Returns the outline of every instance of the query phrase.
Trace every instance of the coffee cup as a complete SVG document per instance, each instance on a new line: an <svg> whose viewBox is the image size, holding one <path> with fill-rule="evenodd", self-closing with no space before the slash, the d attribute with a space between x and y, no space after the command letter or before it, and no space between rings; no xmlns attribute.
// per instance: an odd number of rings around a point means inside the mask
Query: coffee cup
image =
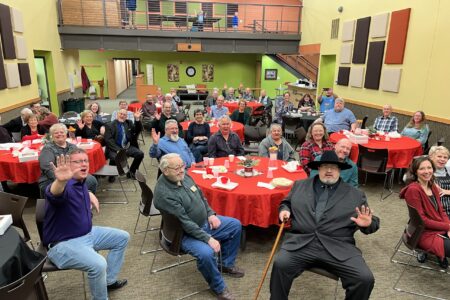
<svg viewBox="0 0 450 300"><path fill-rule="evenodd" d="M229 161L232 162L234 161L234 157L236 157L232 154L231 154L227 157L229 157Z"/></svg>
<svg viewBox="0 0 450 300"><path fill-rule="evenodd" d="M212 166L214 165L214 158L209 158L209 165Z"/></svg>
<svg viewBox="0 0 450 300"><path fill-rule="evenodd" d="M229 178L225 176L221 176L220 178L220 182L223 184L228 184L230 180L229 179Z"/></svg>
<svg viewBox="0 0 450 300"><path fill-rule="evenodd" d="M206 174L208 175L212 175L213 174L212 169L211 167L206 167Z"/></svg>

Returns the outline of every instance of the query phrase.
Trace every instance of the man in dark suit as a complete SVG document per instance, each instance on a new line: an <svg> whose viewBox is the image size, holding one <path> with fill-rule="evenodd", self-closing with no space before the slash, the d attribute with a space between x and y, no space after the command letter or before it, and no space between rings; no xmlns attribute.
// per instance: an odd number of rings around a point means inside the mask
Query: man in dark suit
<svg viewBox="0 0 450 300"><path fill-rule="evenodd" d="M21 111L21 115L11 120L2 126L9 131L8 132L12 133L13 132L18 132L20 133L23 126L27 125L27 122L24 120L27 120L29 116L33 114L32 110L28 108L23 108Z"/></svg>
<svg viewBox="0 0 450 300"><path fill-rule="evenodd" d="M339 161L335 151L324 151L320 161L309 162L308 166L312 169L318 169L318 174L314 177L295 183L286 199L282 201L279 210L279 216L282 221L291 218L292 222L291 231L286 235L279 251L274 261L270 283L271 299L287 299L293 280L309 268L319 267L339 276L346 291L346 299L363 300L369 298L374 285L374 277L364 260L359 249L355 245L354 234L358 229L365 234L374 233L379 227L379 219L373 215L364 193L344 182L340 177L340 171L351 167L347 164Z"/></svg>
<svg viewBox="0 0 450 300"><path fill-rule="evenodd" d="M142 129L142 125L140 119L142 111L138 111L134 113L134 123L127 119L127 110L123 109L120 109L117 114L117 119L113 121L107 126L106 126L104 139L106 144L106 155L110 160L110 165L115 165L115 158L119 150L126 149L127 156L134 157L134 159L130 167L130 172L127 177L135 178L135 173L144 157L144 153L139 148L137 138ZM112 182L114 177L110 177Z"/></svg>

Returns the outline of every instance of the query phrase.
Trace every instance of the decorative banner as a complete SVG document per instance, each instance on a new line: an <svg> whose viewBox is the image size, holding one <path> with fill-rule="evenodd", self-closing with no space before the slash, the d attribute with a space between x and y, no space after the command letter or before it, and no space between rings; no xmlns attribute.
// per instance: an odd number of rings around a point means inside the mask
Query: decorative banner
<svg viewBox="0 0 450 300"><path fill-rule="evenodd" d="M214 65L212 64L203 64L202 67L202 81L205 82L213 82L214 80Z"/></svg>
<svg viewBox="0 0 450 300"><path fill-rule="evenodd" d="M27 59L27 48L25 40L22 36L14 36L16 47L17 60L18 59Z"/></svg>
<svg viewBox="0 0 450 300"><path fill-rule="evenodd" d="M404 53L406 45L407 34L408 30L410 14L411 9L409 8L403 10L392 12L391 21L388 40L385 59L385 64L403 64Z"/></svg>
<svg viewBox="0 0 450 300"><path fill-rule="evenodd" d="M11 12L12 18L13 28L14 32L23 33L24 31L24 27L22 13L18 10L14 8L11 8Z"/></svg>
<svg viewBox="0 0 450 300"><path fill-rule="evenodd" d="M12 28L10 8L9 6L0 3L0 31L3 50L4 55L4 59L16 59L16 54L14 44L14 38Z"/></svg>
<svg viewBox="0 0 450 300"><path fill-rule="evenodd" d="M171 82L179 82L179 69L178 65L172 64L168 64L167 67L168 77L168 81Z"/></svg>
<svg viewBox="0 0 450 300"><path fill-rule="evenodd" d="M369 51L367 64L367 68L364 87L370 89L374 89L379 90L379 85L383 60L384 49L385 45L385 41L380 41L378 42L371 42L369 47Z"/></svg>
<svg viewBox="0 0 450 300"><path fill-rule="evenodd" d="M372 23L370 27L370 37L373 38L377 38L386 37L387 28L388 28L389 13L386 13L378 15L372 17Z"/></svg>
<svg viewBox="0 0 450 300"><path fill-rule="evenodd" d="M342 40L343 41L353 41L355 28L355 20L350 20L352 21L347 21L343 23Z"/></svg>
<svg viewBox="0 0 450 300"><path fill-rule="evenodd" d="M355 64L365 64L366 60L367 45L368 41L368 36L370 25L371 17L367 17L365 18L361 18L357 20L355 39L352 62Z"/></svg>
<svg viewBox="0 0 450 300"><path fill-rule="evenodd" d="M30 85L31 83L30 71L28 63L19 63L18 65L20 80L21 86Z"/></svg>
<svg viewBox="0 0 450 300"><path fill-rule="evenodd" d="M402 69L398 68L394 68L396 69L384 69L382 74L381 87L382 90L385 91L398 93L400 84Z"/></svg>
<svg viewBox="0 0 450 300"><path fill-rule="evenodd" d="M348 86L349 81L350 67L339 67L338 77L337 82L338 85Z"/></svg>
<svg viewBox="0 0 450 300"><path fill-rule="evenodd" d="M20 79L19 74L18 67L17 63L5 63L6 79L8 88L15 88L19 86L20 84Z"/></svg>
<svg viewBox="0 0 450 300"><path fill-rule="evenodd" d="M352 53L352 48L353 44L349 43L344 43L343 45L342 43L341 50L340 63L343 64L349 64L351 63Z"/></svg>
<svg viewBox="0 0 450 300"><path fill-rule="evenodd" d="M362 88L363 84L364 73L365 67L361 66L355 66L351 68L349 80L349 85L353 87L355 87Z"/></svg>

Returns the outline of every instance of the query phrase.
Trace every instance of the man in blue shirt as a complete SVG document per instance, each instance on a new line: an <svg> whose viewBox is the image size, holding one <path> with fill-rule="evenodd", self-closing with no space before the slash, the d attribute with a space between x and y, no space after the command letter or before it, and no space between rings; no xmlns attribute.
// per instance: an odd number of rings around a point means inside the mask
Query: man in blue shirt
<svg viewBox="0 0 450 300"><path fill-rule="evenodd" d="M392 111L392 106L388 104L383 106L383 115L376 118L373 126L375 130L380 131L387 132L397 132L398 130L398 121L397 117L391 115Z"/></svg>
<svg viewBox="0 0 450 300"><path fill-rule="evenodd" d="M337 132L341 130L350 130L354 131L356 129L357 123L356 119L353 113L348 109L344 107L344 100L341 98L337 98L335 101L334 108L333 110L329 110L320 118L316 121L322 121L327 129L327 133L332 133Z"/></svg>
<svg viewBox="0 0 450 300"><path fill-rule="evenodd" d="M217 97L216 105L211 106L211 113L210 111L211 118L219 119L223 116L227 116L228 114L228 108L223 106L224 101L224 97L221 95Z"/></svg>
<svg viewBox="0 0 450 300"><path fill-rule="evenodd" d="M123 109L127 111L127 120L129 120L133 122L133 124L135 120L133 112L129 111L128 110L128 105L127 101L123 100L122 99L119 103L119 110L114 111L113 112L111 116L111 122L117 119L118 118L117 116L120 109L121 110Z"/></svg>
<svg viewBox="0 0 450 300"><path fill-rule="evenodd" d="M339 97L337 95L333 93L333 89L331 88L329 88L324 90L317 100L320 105L320 110L321 112L325 112L332 109L334 107L335 99ZM323 92L326 92L325 96L324 94L323 96Z"/></svg>
<svg viewBox="0 0 450 300"><path fill-rule="evenodd" d="M352 144L349 139L343 138L336 143L335 148L335 152L337 155L339 162L346 163L352 167L348 169L341 170L340 175L343 181L351 185L356 188L358 188L358 169L356 165L349 157L350 152L352 147ZM309 177L313 177L318 174L318 170L312 170ZM315 161L320 161L322 155L320 155L315 158Z"/></svg>
<svg viewBox="0 0 450 300"><path fill-rule="evenodd" d="M127 284L127 280L118 280L117 276L123 263L125 250L128 244L129 234L125 231L108 227L92 226L92 218L91 205L99 212L99 204L95 195L88 191L85 180L88 175L89 165L88 156L84 150L76 148L66 156L62 155L56 159L57 166L51 163L56 179L46 188L45 195L45 218L43 228L43 245L48 248L48 258L60 269L75 269L87 272L92 299L97 300L103 300L108 299L108 290L118 289ZM100 250L109 250L106 260L101 254L96 252Z"/></svg>
<svg viewBox="0 0 450 300"><path fill-rule="evenodd" d="M152 134L153 144L150 148L149 153L150 157L159 159L161 157L166 154L172 153L176 153L180 155L183 161L187 167L190 167L196 160L193 154L184 139L179 137L178 133L178 124L176 120L168 119L165 124L165 135L160 139L160 133L157 133L153 128L151 134ZM196 153L198 159L197 161L202 161L201 153Z"/></svg>

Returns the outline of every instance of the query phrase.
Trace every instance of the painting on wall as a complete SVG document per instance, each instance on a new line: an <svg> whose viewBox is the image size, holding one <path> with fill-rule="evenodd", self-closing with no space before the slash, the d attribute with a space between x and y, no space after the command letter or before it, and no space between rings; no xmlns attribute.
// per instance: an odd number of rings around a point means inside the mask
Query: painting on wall
<svg viewBox="0 0 450 300"><path fill-rule="evenodd" d="M213 82L214 80L214 65L212 64L203 64L202 67L202 81L205 82Z"/></svg>
<svg viewBox="0 0 450 300"><path fill-rule="evenodd" d="M179 82L179 66L174 64L168 64L167 67L168 77L168 81L171 82Z"/></svg>
<svg viewBox="0 0 450 300"><path fill-rule="evenodd" d="M277 80L277 69L265 69L265 80Z"/></svg>

